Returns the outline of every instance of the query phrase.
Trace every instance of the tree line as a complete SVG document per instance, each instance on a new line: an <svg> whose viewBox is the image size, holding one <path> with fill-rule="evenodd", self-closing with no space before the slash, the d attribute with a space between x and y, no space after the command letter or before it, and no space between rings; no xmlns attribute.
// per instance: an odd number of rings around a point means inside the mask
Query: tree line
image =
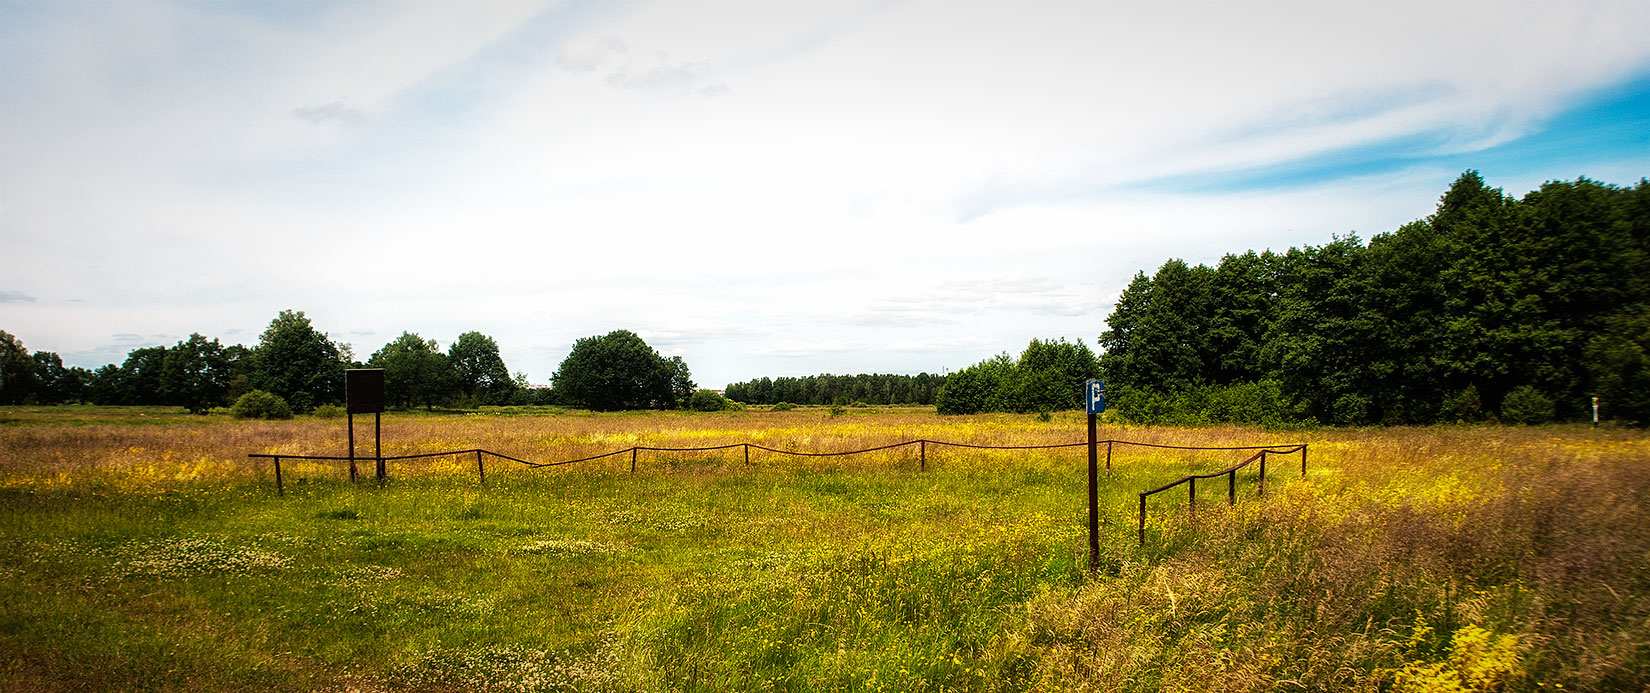
<svg viewBox="0 0 1650 693"><path fill-rule="evenodd" d="M936 409L941 414L968 414L984 412L1046 412L1066 410L1083 407L1081 390L1083 381L1100 375L1099 361L1084 343L1033 339L1017 360L1003 353L948 375L936 398Z"/></svg>
<svg viewBox="0 0 1650 693"><path fill-rule="evenodd" d="M248 393L267 393L280 399L280 407L302 412L345 402L345 372L352 368L383 368L386 404L393 408L427 407L470 408L485 405L555 404L607 410L683 407L695 390L690 371L681 357L664 358L633 332L622 330L578 340L555 374L552 388L530 388L524 374L511 375L493 338L473 330L460 335L444 351L437 341L406 331L361 362L355 359L350 348L316 329L302 311L281 311L259 338L257 346L227 345L195 333L174 345L133 348L121 365L109 364L94 370L64 366L60 357L51 351L30 353L17 337L0 330L0 404L50 404L81 402L104 405L180 405L197 414L233 403Z"/></svg>
<svg viewBox="0 0 1650 693"><path fill-rule="evenodd" d="M1602 417L1638 424L1650 423L1650 180L1627 189L1587 180L1548 183L1518 200L1488 186L1476 171L1467 171L1449 187L1432 215L1361 243L1355 234L1283 252L1227 254L1215 268L1171 259L1150 276L1138 272L1107 317L1099 362L1115 407L1132 420L1167 423L1312 421L1342 425L1430 423L1495 419L1520 422L1587 419L1597 395Z"/></svg>
<svg viewBox="0 0 1650 693"><path fill-rule="evenodd" d="M0 404L85 402L106 405L179 405L195 413L227 405L249 391L262 390L278 396L298 412L343 403L345 370L352 368L383 368L386 373L386 400L397 407L518 403L530 398L523 376L511 377L492 338L478 332L464 332L443 352L437 343L408 332L390 342L363 362L356 361L349 347L316 330L302 311L281 311L261 336L257 346L226 345L197 333L173 345L134 348L120 365L109 364L93 370L63 366L60 356L51 352L30 353L18 338L0 330Z"/></svg>
<svg viewBox="0 0 1650 693"><path fill-rule="evenodd" d="M833 375L823 374L798 377L761 378L727 385L724 393L727 399L746 404L767 405L786 403L801 405L844 405L856 402L885 405L899 404L932 405L944 378L940 375L921 373L916 375L884 374Z"/></svg>

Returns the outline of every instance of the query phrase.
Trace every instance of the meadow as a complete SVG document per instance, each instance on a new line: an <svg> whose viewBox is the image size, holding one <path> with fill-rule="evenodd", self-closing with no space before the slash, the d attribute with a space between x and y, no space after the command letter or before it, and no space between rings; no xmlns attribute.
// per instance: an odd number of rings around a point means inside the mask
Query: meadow
<svg viewBox="0 0 1650 693"><path fill-rule="evenodd" d="M1153 496L1145 546L1135 537L1138 492L1239 461L1244 453L1116 448L1113 473L1101 478L1101 568L1087 571L1085 450L993 451L929 447L923 472L913 447L844 458L801 458L742 451L640 454L635 475L628 456L541 470L490 459L481 485L473 456L390 463L388 485L349 484L343 462L283 463L286 495L277 497L270 465L246 453L343 454L343 419L248 422L163 408L0 407L0 690L994 691L1645 690L1650 680L1650 435L1628 428L1466 426L1295 430L1102 426L1100 437L1179 445L1311 444L1306 478L1288 457L1273 466L1263 495L1246 469L1231 507L1222 481L1199 485L1198 514L1188 515L1184 491ZM921 438L985 445L1042 445L1083 440L1080 414L940 417L926 410L599 414L529 409L466 414L388 413L383 425L385 455L478 448L544 463L634 446L685 447L747 442L800 451L854 450Z"/></svg>

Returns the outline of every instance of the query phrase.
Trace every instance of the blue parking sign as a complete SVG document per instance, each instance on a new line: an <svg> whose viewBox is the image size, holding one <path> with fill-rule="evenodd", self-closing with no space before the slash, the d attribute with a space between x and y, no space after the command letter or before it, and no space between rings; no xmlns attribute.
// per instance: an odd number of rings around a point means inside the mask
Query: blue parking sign
<svg viewBox="0 0 1650 693"><path fill-rule="evenodd" d="M1085 382L1084 392L1087 414L1099 414L1104 412L1106 407L1105 394L1105 386L1102 380L1090 379Z"/></svg>

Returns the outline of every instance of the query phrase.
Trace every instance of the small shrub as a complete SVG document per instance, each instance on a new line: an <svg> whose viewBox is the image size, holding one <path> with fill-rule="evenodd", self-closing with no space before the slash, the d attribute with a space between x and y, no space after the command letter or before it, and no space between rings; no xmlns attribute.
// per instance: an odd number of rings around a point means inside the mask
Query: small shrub
<svg viewBox="0 0 1650 693"><path fill-rule="evenodd" d="M770 406L770 411L780 412L787 411L792 411L796 406L788 402L780 402Z"/></svg>
<svg viewBox="0 0 1650 693"><path fill-rule="evenodd" d="M1509 423L1532 425L1549 422L1554 418L1555 409L1553 401L1531 386L1526 385L1514 389L1507 394L1503 401L1501 409L1502 419Z"/></svg>
<svg viewBox="0 0 1650 693"><path fill-rule="evenodd" d="M1050 412L1045 410L1037 412L1037 417L1038 421L1043 422L1048 422L1052 420L1052 416Z"/></svg>
<svg viewBox="0 0 1650 693"><path fill-rule="evenodd" d="M276 395L260 390L252 390L241 396L231 408L231 413L234 417L244 419L290 419L293 415L291 408L283 399Z"/></svg>
<svg viewBox="0 0 1650 693"><path fill-rule="evenodd" d="M871 406L862 401L856 400L852 402L847 406L854 408L867 408Z"/></svg>
<svg viewBox="0 0 1650 693"><path fill-rule="evenodd" d="M1466 423L1480 421L1484 418L1481 398L1475 386L1470 384L1458 393L1447 398L1444 402L1440 412L1440 417L1446 422Z"/></svg>
<svg viewBox="0 0 1650 693"><path fill-rule="evenodd" d="M829 414L833 417L842 415L846 410L839 404L832 404L829 410Z"/></svg>
<svg viewBox="0 0 1650 693"><path fill-rule="evenodd" d="M317 418L326 419L334 419L344 417L347 413L345 408L334 404L326 404L316 408L311 414Z"/></svg>
<svg viewBox="0 0 1650 693"><path fill-rule="evenodd" d="M694 392L689 398L688 405L691 410L703 412L714 412L726 409L729 401L722 395L714 391L706 389L701 389Z"/></svg>

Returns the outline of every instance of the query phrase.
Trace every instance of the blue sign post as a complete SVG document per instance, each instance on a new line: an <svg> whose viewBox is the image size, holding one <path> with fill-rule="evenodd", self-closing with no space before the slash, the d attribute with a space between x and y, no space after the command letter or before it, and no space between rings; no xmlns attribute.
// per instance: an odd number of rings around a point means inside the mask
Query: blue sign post
<svg viewBox="0 0 1650 693"><path fill-rule="evenodd" d="M1097 569L1099 554L1098 519L1098 466L1097 443L1097 416L1105 411L1105 396L1104 383L1097 379L1090 379L1084 382L1083 392L1087 414L1089 478L1089 512L1088 516L1090 561L1089 566L1091 571ZM1108 470L1110 462L1110 448L1108 443Z"/></svg>
<svg viewBox="0 0 1650 693"><path fill-rule="evenodd" d="M1104 413L1106 407L1105 392L1105 385L1103 381L1096 379L1085 380L1084 390L1087 413L1091 415Z"/></svg>

